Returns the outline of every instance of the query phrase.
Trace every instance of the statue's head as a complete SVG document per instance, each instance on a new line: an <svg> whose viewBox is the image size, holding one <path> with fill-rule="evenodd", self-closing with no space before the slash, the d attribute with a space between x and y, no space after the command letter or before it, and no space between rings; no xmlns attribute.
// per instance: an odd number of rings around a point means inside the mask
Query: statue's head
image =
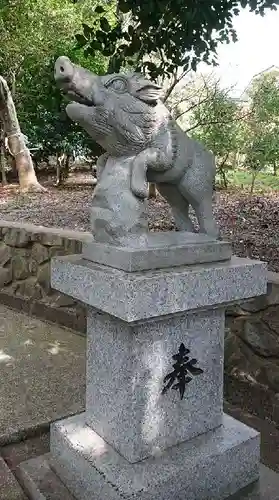
<svg viewBox="0 0 279 500"><path fill-rule="evenodd" d="M113 156L132 154L142 150L152 141L152 137L158 134L159 129L164 125L168 112L160 100L161 88L154 83L146 79L141 74L111 74L103 76L96 75L85 69L75 65L66 57L59 57L55 64L55 79L64 92L74 101L69 104L66 109L68 116L74 121L80 124L89 134L98 143Z"/></svg>

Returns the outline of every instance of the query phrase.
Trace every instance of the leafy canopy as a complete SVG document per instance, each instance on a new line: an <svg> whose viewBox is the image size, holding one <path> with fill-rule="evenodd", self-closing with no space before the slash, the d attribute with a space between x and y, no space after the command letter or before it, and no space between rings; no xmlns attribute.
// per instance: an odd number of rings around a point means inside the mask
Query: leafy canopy
<svg viewBox="0 0 279 500"><path fill-rule="evenodd" d="M79 149L83 146L87 147L89 142L79 128L68 119L64 110L65 104L62 96L54 81L53 72L55 59L60 55L66 54L77 63L97 73L104 71L108 61L100 54L91 59L86 58L83 50L77 50L75 34L77 29L82 30L82 22L93 22L97 16L92 9L91 0L83 0L82 4L74 5L71 0L18 0L14 1L0 0L0 25L1 33L0 56L0 72L7 80L13 92L13 96L22 130L29 140L31 147L40 145L47 153L52 154L61 150Z"/></svg>
<svg viewBox="0 0 279 500"><path fill-rule="evenodd" d="M279 161L279 72L274 71L263 75L254 81L249 91L251 113L246 121L245 142L246 164L251 170L259 171L269 165L276 165Z"/></svg>
<svg viewBox="0 0 279 500"><path fill-rule="evenodd" d="M227 156L230 152L234 152L238 149L239 141L239 124L242 114L237 105L230 97L227 91L220 88L217 81L216 85L211 88L209 94L209 98L203 103L196 107L193 111L191 118L193 129L192 135L206 145L206 147L212 151L214 155L220 158Z"/></svg>
<svg viewBox="0 0 279 500"><path fill-rule="evenodd" d="M118 2L104 1L94 8L99 17L92 25L84 24L82 33L77 34L78 45L93 56L98 52L111 58L110 70L117 72L124 66L135 64L136 69L147 71L153 79L164 76L170 77L179 66L185 69L191 68L195 70L200 61L216 65L216 49L219 42L237 41L237 35L233 27L233 17L239 14L241 8L249 7L250 11L263 16L266 9L271 9L275 10L279 0L129 0L118 0ZM154 63L154 57L159 59L158 63ZM73 0L75 4L79 4L79 0Z"/></svg>

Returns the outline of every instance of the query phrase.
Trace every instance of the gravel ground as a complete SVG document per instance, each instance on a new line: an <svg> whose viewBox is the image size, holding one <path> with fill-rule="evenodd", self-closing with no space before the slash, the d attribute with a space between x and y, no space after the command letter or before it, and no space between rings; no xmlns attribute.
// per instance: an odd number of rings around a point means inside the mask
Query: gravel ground
<svg viewBox="0 0 279 500"><path fill-rule="evenodd" d="M240 190L216 192L214 203L214 214L219 225L222 237L231 240L235 255L260 259L268 262L270 270L279 271L279 193L271 192L250 198L248 194ZM93 189L89 182L92 178L84 176L70 179L64 188L55 188L49 183L44 183L48 189L47 193L28 196L20 196L17 186L10 185L6 188L0 188L0 218L7 220L25 222L51 227L58 227L83 231L90 231L89 214L90 203ZM158 196L156 200L149 200L149 222L151 230L171 230L175 228L169 207L162 197Z"/></svg>

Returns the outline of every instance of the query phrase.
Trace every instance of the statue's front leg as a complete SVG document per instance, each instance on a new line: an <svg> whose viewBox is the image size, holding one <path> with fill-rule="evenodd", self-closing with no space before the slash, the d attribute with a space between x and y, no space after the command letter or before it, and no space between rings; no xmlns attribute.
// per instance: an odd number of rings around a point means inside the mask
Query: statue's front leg
<svg viewBox="0 0 279 500"><path fill-rule="evenodd" d="M148 155L146 155L146 150L137 155L134 159L131 172L131 190L136 197L143 198L147 198L148 194L148 183L146 177Z"/></svg>
<svg viewBox="0 0 279 500"><path fill-rule="evenodd" d="M157 171L165 171L173 166L168 160L167 156L158 149L154 148L147 148L139 153L135 158L133 163L131 177L131 189L134 195L140 198L148 198L148 184L146 175L148 167Z"/></svg>

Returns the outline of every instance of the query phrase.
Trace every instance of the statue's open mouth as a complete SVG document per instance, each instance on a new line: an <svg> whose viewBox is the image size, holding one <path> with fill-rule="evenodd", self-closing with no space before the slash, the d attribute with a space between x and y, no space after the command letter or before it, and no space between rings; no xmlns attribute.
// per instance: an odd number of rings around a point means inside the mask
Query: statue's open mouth
<svg viewBox="0 0 279 500"><path fill-rule="evenodd" d="M87 106L94 106L94 103L93 98L89 98L81 94L77 91L71 88L64 88L63 91L64 95L68 97L71 100Z"/></svg>

